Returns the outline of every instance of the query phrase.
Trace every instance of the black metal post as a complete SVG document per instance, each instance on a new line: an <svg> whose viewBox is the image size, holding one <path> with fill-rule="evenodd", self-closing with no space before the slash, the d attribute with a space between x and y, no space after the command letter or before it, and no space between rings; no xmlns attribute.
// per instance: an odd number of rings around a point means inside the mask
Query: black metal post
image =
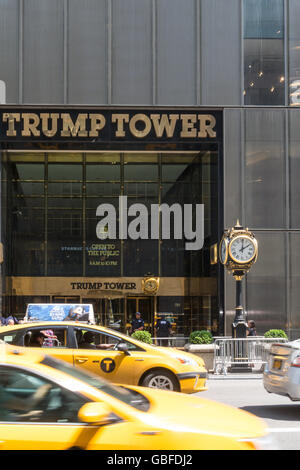
<svg viewBox="0 0 300 470"><path fill-rule="evenodd" d="M242 280L243 274L239 273L235 273L234 275L236 282L236 300L235 317L234 321L232 325L232 338L239 339L246 338L247 334L247 324L244 315L244 310L242 304ZM251 367L249 367L247 359L247 345L240 341L238 341L233 343L233 355L235 364L232 364L231 368L231 372L241 372L252 371Z"/></svg>
<svg viewBox="0 0 300 470"><path fill-rule="evenodd" d="M242 275L235 275L236 283L236 298L235 317L232 326L232 338L245 338L247 331L247 324L244 315L244 310L242 304Z"/></svg>

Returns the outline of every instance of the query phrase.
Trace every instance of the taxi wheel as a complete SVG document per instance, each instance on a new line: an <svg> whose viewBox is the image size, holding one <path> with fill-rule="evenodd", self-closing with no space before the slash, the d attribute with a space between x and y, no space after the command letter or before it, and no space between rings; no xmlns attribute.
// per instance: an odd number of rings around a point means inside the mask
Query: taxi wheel
<svg viewBox="0 0 300 470"><path fill-rule="evenodd" d="M179 387L175 377L169 372L165 370L156 370L148 373L142 380L141 385L146 387L162 389L164 390L179 391Z"/></svg>

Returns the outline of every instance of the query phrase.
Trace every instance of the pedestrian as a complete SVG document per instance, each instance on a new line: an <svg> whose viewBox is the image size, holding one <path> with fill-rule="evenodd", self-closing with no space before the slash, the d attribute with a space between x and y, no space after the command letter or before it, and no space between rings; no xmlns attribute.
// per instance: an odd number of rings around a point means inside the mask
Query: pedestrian
<svg viewBox="0 0 300 470"><path fill-rule="evenodd" d="M43 347L54 347L55 344L58 345L58 340L56 334L55 336L53 330L49 330L44 330L40 332L43 333L45 337L45 339L43 343Z"/></svg>
<svg viewBox="0 0 300 470"><path fill-rule="evenodd" d="M140 312L136 312L134 317L131 322L131 333L132 335L135 331L139 331L144 330L144 321L141 316L141 314Z"/></svg>
<svg viewBox="0 0 300 470"><path fill-rule="evenodd" d="M155 325L155 329L157 338L165 338L163 339L159 339L157 343L161 346L168 346L168 339L166 339L170 336L171 332L171 324L164 316L160 316L157 321Z"/></svg>
<svg viewBox="0 0 300 470"><path fill-rule="evenodd" d="M248 322L247 335L248 336L257 336L256 328L255 323L253 320L251 320Z"/></svg>
<svg viewBox="0 0 300 470"><path fill-rule="evenodd" d="M19 322L18 320L15 316L11 315L7 317L1 317L1 325L4 326L9 326L20 323Z"/></svg>

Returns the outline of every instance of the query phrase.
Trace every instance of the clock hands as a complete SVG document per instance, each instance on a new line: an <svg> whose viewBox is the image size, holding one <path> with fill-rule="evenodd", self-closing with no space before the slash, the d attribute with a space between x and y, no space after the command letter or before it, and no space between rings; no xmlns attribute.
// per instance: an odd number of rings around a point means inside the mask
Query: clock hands
<svg viewBox="0 0 300 470"><path fill-rule="evenodd" d="M248 245L242 247L241 251L242 251L253 244L249 243ZM243 240L242 241L243 243Z"/></svg>

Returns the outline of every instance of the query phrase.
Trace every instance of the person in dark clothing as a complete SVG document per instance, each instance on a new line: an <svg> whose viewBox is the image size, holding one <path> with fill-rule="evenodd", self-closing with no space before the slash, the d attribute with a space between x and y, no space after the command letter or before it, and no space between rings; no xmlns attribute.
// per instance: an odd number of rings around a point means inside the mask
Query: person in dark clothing
<svg viewBox="0 0 300 470"><path fill-rule="evenodd" d="M255 324L256 323L252 320L248 322L247 336L257 336L256 328Z"/></svg>
<svg viewBox="0 0 300 470"><path fill-rule="evenodd" d="M91 331L86 331L83 336L83 341L79 343L78 349L111 349L115 346L113 343L107 344L94 344L95 340L95 336L93 332Z"/></svg>
<svg viewBox="0 0 300 470"><path fill-rule="evenodd" d="M136 312L135 314L135 318L132 320L131 325L131 334L135 332L135 331L139 331L144 330L144 321L141 317L141 313L140 312Z"/></svg>
<svg viewBox="0 0 300 470"><path fill-rule="evenodd" d="M92 343L94 343L94 334L90 331L88 331L84 333L82 342L80 342L79 347L81 349L96 349L96 345Z"/></svg>
<svg viewBox="0 0 300 470"><path fill-rule="evenodd" d="M8 326L16 324L20 323L19 322L18 320L15 316L11 315L7 317L1 317L1 325L4 326Z"/></svg>
<svg viewBox="0 0 300 470"><path fill-rule="evenodd" d="M30 340L29 346L32 347L42 347L45 339L46 339L46 337L42 332L38 331L39 332L33 332L33 333Z"/></svg>
<svg viewBox="0 0 300 470"><path fill-rule="evenodd" d="M171 330L171 324L164 316L160 316L158 320L155 325L155 329L157 338L165 338L163 339L159 339L157 343L161 346L168 346L168 339L166 339L170 336Z"/></svg>

